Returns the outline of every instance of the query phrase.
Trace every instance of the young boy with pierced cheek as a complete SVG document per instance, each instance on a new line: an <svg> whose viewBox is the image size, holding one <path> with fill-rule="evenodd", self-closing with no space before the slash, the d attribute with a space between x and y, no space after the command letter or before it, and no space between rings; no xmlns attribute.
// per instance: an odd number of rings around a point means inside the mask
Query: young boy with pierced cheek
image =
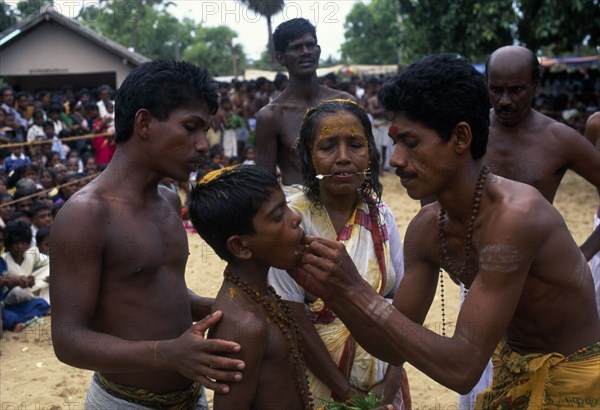
<svg viewBox="0 0 600 410"><path fill-rule="evenodd" d="M312 399L309 393L305 367L300 348L301 340L299 329L288 307L267 283L267 275L271 266L289 270L296 266L303 248L304 231L300 227L301 218L288 208L284 194L274 174L267 169L253 165L239 165L209 172L191 192L190 217L199 234L227 264L224 274L224 281L215 301L214 308L224 311L223 319L210 333L210 337L234 341L241 346L241 351L230 356L243 360L246 364L243 382L232 385L229 395L215 394L214 409L312 409Z"/></svg>

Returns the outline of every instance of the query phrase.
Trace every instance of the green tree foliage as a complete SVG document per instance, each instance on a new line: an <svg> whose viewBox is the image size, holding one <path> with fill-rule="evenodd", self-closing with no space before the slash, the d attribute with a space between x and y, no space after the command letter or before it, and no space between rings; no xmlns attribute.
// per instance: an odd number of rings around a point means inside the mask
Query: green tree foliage
<svg viewBox="0 0 600 410"><path fill-rule="evenodd" d="M128 41L127 46L135 50L139 47L138 40L141 29L140 25L152 21L154 7L162 4L165 7L174 3L168 2L163 2L163 0L130 0L126 1L112 0L99 0L98 7L87 7L81 14L90 19L94 19L97 14L97 18L101 23L106 23L107 19L112 19L118 22L124 23L124 26L117 29L123 37L123 31L128 30Z"/></svg>
<svg viewBox="0 0 600 410"><path fill-rule="evenodd" d="M582 45L598 47L600 43L600 0L487 0L398 0L401 18L400 29L400 40L403 62L408 62L428 54L442 52L456 52L474 61L482 62L489 53L501 46L517 43L522 44L536 52L541 49L550 50L555 56L564 53L578 53Z"/></svg>
<svg viewBox="0 0 600 410"><path fill-rule="evenodd" d="M14 5L14 3L8 4L4 1L0 0L0 32L1 32L32 15L53 5L53 0L24 0L19 2Z"/></svg>
<svg viewBox="0 0 600 410"><path fill-rule="evenodd" d="M571 0L567 1L559 0L523 0L517 3L522 15L518 25L519 40L530 49L537 50L543 47L552 50L555 54L577 51L582 44L592 47L600 47L600 0Z"/></svg>
<svg viewBox="0 0 600 410"><path fill-rule="evenodd" d="M349 63L362 64L393 64L398 62L397 53L399 43L398 6L396 2L388 0L373 0L367 5L358 1L353 7L347 17L344 25L346 42L341 47L343 60Z"/></svg>
<svg viewBox="0 0 600 410"><path fill-rule="evenodd" d="M143 4L139 1L130 3L121 1L106 1L101 9L92 7L83 11L80 17L81 21L99 33L127 47L132 47L132 36L137 36L135 51L151 59L178 59L182 58L195 63L208 69L212 75L229 75L233 73L231 41L238 34L225 26L213 28L202 27L193 20L186 17L181 22L168 12L168 3L160 4L159 0L152 0ZM236 55L236 62L240 72L245 66L245 54L241 45L236 45L233 50ZM138 8L143 6L143 12Z"/></svg>
<svg viewBox="0 0 600 410"><path fill-rule="evenodd" d="M232 42L233 38L237 37L237 33L228 27L222 25L217 27L198 27L195 36L193 44L184 51L183 55L184 59L207 68L212 76L222 76L233 75L233 61L232 59L235 55L238 69L238 72L242 72L246 64L245 56L241 45L232 46Z"/></svg>
<svg viewBox="0 0 600 410"><path fill-rule="evenodd" d="M511 0L492 0L483 2L476 0L399 0L400 12L402 21L400 35L403 53L403 61L407 62L431 53L448 52L454 52L462 55L474 61L481 61L488 54L499 46L513 43L513 29L517 16Z"/></svg>
<svg viewBox="0 0 600 410"><path fill-rule="evenodd" d="M268 36L268 40L267 49L269 53L271 62L271 68L274 70L278 68L278 64L276 60L273 41L272 17L283 10L285 4L285 0L240 0L243 4L247 5L249 9L266 18L267 22Z"/></svg>
<svg viewBox="0 0 600 410"><path fill-rule="evenodd" d="M4 2L0 2L0 32L1 32L12 26L17 22L17 18L15 10Z"/></svg>
<svg viewBox="0 0 600 410"><path fill-rule="evenodd" d="M90 6L81 11L79 20L100 34L113 40L150 58L176 58L176 51L177 35L182 33L179 21L164 8L159 9L154 7L158 2L157 0L142 1L138 0L133 2L103 0L100 7Z"/></svg>
<svg viewBox="0 0 600 410"><path fill-rule="evenodd" d="M21 20L26 18L33 14L38 13L39 11L51 6L54 4L54 0L24 0L17 3L17 9L18 19Z"/></svg>

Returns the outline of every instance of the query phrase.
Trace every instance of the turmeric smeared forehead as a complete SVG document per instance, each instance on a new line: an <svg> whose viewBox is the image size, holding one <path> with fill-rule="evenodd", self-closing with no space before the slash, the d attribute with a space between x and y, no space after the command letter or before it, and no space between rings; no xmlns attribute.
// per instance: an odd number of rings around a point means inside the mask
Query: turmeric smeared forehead
<svg viewBox="0 0 600 410"><path fill-rule="evenodd" d="M346 111L340 111L321 117L316 127L314 143L316 143L324 138L331 137L345 137L350 136L355 138L357 137L366 138L366 134L364 129L361 125L357 125L355 120L356 118L354 114Z"/></svg>

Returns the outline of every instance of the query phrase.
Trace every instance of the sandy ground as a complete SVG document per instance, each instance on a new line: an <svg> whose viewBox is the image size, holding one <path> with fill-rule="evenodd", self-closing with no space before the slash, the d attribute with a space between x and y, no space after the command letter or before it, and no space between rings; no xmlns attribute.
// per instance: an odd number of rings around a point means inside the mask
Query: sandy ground
<svg viewBox="0 0 600 410"><path fill-rule="evenodd" d="M83 401L92 372L70 367L59 362L54 355L50 335L50 318L45 318L42 324L29 327L22 333L5 332L0 344L0 410L46 409L83 409ZM556 198L555 205L564 217L577 242L581 243L592 230L592 217L598 204L598 198L592 186L573 173L568 173L565 177ZM186 275L189 287L201 295L214 296L220 286L223 264L197 235L189 235L190 255ZM408 365L408 372L415 409L456 409L456 394L443 387ZM410 220L419 209L419 204L408 197L393 174L386 174L383 178L385 200L394 211L402 236ZM447 313L451 321L456 317L458 302L458 289L447 280ZM426 321L426 326L434 330L439 329L441 315L438 294Z"/></svg>

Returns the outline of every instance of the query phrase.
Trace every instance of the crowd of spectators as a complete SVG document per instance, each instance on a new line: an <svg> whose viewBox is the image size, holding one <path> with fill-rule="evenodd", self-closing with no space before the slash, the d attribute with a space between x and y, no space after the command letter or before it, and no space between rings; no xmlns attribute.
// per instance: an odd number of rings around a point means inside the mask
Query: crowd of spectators
<svg viewBox="0 0 600 410"><path fill-rule="evenodd" d="M50 310L48 286L49 264L49 234L54 217L66 200L105 167L114 152L114 106L111 87L103 86L91 91L84 88L75 93L72 87L66 86L57 91L40 91L34 94L24 91L16 92L10 85L1 88L0 115L0 237L4 240L0 244L0 305L2 309L2 329L20 330L28 322L46 314Z"/></svg>
<svg viewBox="0 0 600 410"><path fill-rule="evenodd" d="M544 70L542 76L541 87L536 97L535 108L546 115L556 120L567 124L583 134L586 121L591 114L600 109L600 69L592 67L588 69L557 70L552 68Z"/></svg>

